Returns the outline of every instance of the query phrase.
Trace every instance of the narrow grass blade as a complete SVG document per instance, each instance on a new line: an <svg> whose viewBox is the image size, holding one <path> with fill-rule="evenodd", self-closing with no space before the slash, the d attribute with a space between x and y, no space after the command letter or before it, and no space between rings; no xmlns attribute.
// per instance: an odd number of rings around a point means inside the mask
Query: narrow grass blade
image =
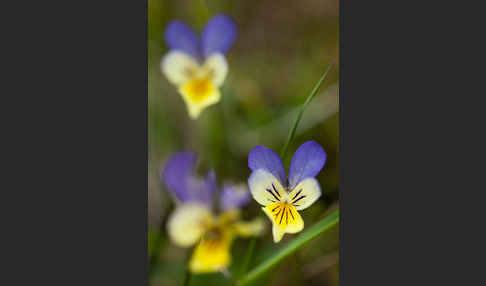
<svg viewBox="0 0 486 286"><path fill-rule="evenodd" d="M301 233L298 237L291 241L276 253L272 256L267 259L257 266L238 281L237 285L242 286L247 284L253 281L258 278L280 262L285 258L294 253L305 245L310 241L331 228L338 223L339 219L339 210L335 210L334 212L322 219L311 227L305 231Z"/></svg>
<svg viewBox="0 0 486 286"><path fill-rule="evenodd" d="M290 131L286 142L283 148L282 147L281 156L281 157L284 162L288 149L289 145L293 139L294 136L298 125L304 112L306 108L318 91L323 82L334 65L334 63L328 67L328 68L314 87L309 96L308 96L296 118L294 123Z"/></svg>

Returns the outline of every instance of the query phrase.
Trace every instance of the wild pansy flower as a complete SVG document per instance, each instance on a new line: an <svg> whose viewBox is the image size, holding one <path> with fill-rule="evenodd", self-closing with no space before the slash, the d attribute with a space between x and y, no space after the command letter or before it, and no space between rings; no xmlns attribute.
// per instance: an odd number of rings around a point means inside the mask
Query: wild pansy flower
<svg viewBox="0 0 486 286"><path fill-rule="evenodd" d="M214 172L210 171L204 179L194 174L197 160L195 153L181 152L173 155L169 158L161 175L167 187L177 204L175 211L170 216L168 222L168 233L172 241L180 247L189 247L197 244L189 263L189 269L195 273L216 272L225 268L231 263L230 247L235 236L252 236L260 234L263 229L263 222L260 218L249 222L241 221L239 208L246 204L250 201L250 193L245 185L239 185L225 184L219 193ZM218 214L213 207L213 200L218 196Z"/></svg>
<svg viewBox="0 0 486 286"><path fill-rule="evenodd" d="M308 141L300 146L296 151L292 159L289 171L288 182L287 180L284 166L280 157L273 151L263 146L257 146L250 152L248 160L248 165L252 172L248 180L248 184L253 198L260 204L264 206L262 209L272 222L272 230L274 242L279 242L285 233L296 233L301 231L304 227L304 223L301 217L297 211L305 209L315 202L321 195L321 190L318 181L314 178L324 166L326 159L326 154L322 147L314 141Z"/></svg>
<svg viewBox="0 0 486 286"><path fill-rule="evenodd" d="M237 32L236 26L231 18L223 14L219 14L211 18L203 29L199 38L190 27L183 22L178 20L171 21L165 30L165 40L170 49L169 53L162 59L161 66L162 71L170 82L178 87L178 91L181 95L187 106L189 114L192 119L197 118L203 109L218 102L220 98L219 88L223 83L226 77L228 69L228 65L223 54L230 49L236 38Z"/></svg>

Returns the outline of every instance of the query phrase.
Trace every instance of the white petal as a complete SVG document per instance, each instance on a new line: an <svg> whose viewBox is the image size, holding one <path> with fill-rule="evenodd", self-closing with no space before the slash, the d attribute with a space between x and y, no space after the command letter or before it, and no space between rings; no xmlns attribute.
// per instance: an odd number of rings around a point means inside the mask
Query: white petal
<svg viewBox="0 0 486 286"><path fill-rule="evenodd" d="M264 222L262 218L257 218L253 220L248 222L240 221L233 224L234 228L237 234L244 237L260 235L263 231L265 226Z"/></svg>
<svg viewBox="0 0 486 286"><path fill-rule="evenodd" d="M262 169L259 169L252 172L248 180L249 187L252 195L255 200L261 205L266 206L272 203L279 201L283 201L287 197L287 193L278 180L270 173Z"/></svg>
<svg viewBox="0 0 486 286"><path fill-rule="evenodd" d="M212 214L210 210L207 206L200 204L185 204L178 207L171 215L168 221L168 233L172 241L176 244L183 247L188 247L198 242L201 237L211 223L212 219Z"/></svg>
<svg viewBox="0 0 486 286"><path fill-rule="evenodd" d="M187 82L193 78L199 70L199 66L196 60L190 56L186 54L179 51L172 51L167 54L161 61L161 69L163 73L167 78L169 82L175 85L181 85Z"/></svg>
<svg viewBox="0 0 486 286"><path fill-rule="evenodd" d="M308 207L314 203L321 195L321 190L319 184L315 178L307 178L300 182L295 188L295 189L290 192L289 195L290 202L294 205L297 210L302 210Z"/></svg>
<svg viewBox="0 0 486 286"><path fill-rule="evenodd" d="M228 65L223 54L213 54L207 58L203 66L203 69L215 86L218 87L222 85L226 77L228 70Z"/></svg>

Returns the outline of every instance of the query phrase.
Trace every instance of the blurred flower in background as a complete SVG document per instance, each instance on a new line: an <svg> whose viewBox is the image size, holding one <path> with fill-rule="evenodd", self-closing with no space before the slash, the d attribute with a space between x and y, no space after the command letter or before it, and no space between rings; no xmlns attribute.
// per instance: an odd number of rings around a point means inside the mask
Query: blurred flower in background
<svg viewBox="0 0 486 286"><path fill-rule="evenodd" d="M240 213L239 208L250 202L250 195L245 185L225 184L223 188L219 193L215 173L211 170L205 178L198 177L195 173L197 158L196 153L180 152L173 155L169 158L162 173L162 178L177 204L176 208L169 218L167 226L169 236L174 243L182 247L190 247L197 244L189 263L190 272L198 273L216 272L225 269L231 262L230 250L233 239L237 236L247 237L261 234L264 226L262 219L256 219L250 222L245 222L240 219ZM218 199L218 204L214 204L214 199Z"/></svg>
<svg viewBox="0 0 486 286"><path fill-rule="evenodd" d="M308 141L300 146L296 151L292 159L289 171L288 183L285 171L281 158L273 151L263 146L256 146L250 153L248 159L248 165L252 172L248 180L249 188L254 199L260 204L264 206L262 209L272 222L272 230L274 242L279 242L285 233L299 233L304 227L304 223L301 217L297 211L306 209L316 201L321 195L321 190L318 181L314 178L324 166L326 159L326 154L322 147L314 141Z"/></svg>
<svg viewBox="0 0 486 286"><path fill-rule="evenodd" d="M171 84L178 86L178 90L186 104L190 117L194 119L197 118L203 109L218 102L221 96L219 88L223 83L226 77L228 69L228 65L224 56L225 52L230 49L236 38L237 32L236 26L231 18L223 14L219 14L211 18L202 31L200 39L191 28L182 21L176 20L170 22L165 31L165 40L170 49L169 53L161 60L161 67L162 71Z"/></svg>

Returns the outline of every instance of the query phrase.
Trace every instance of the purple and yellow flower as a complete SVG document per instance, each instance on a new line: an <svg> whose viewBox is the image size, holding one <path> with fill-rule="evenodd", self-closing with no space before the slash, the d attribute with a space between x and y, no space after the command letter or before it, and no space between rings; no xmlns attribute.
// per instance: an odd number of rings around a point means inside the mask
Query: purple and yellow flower
<svg viewBox="0 0 486 286"><path fill-rule="evenodd" d="M202 178L194 174L197 161L196 154L188 152L181 152L173 155L169 158L161 175L162 178L175 201L177 206L169 218L167 227L169 236L174 243L182 247L190 247L197 244L189 263L189 269L195 273L217 272L227 267L231 261L230 249L233 239L237 236L245 237L259 235L263 230L263 222L260 218L247 223L240 219L240 213L239 209L250 201L250 193L245 185L235 185L226 183L219 193L214 172L209 172L206 177ZM215 212L213 200L219 196L218 213Z"/></svg>
<svg viewBox="0 0 486 286"><path fill-rule="evenodd" d="M197 118L203 109L218 102L221 96L219 90L225 79L228 71L228 65L223 54L230 49L236 38L237 32L236 25L230 17L222 14L218 14L211 18L203 29L199 38L196 34L190 27L180 20L175 20L169 23L165 32L165 40L170 49L169 53L162 59L161 64L162 71L170 82L178 87L178 91L181 95L187 106L189 114L191 118Z"/></svg>
<svg viewBox="0 0 486 286"><path fill-rule="evenodd" d="M248 160L248 165L252 172L248 180L248 184L253 198L260 204L264 206L262 209L272 222L272 230L274 242L279 242L285 233L296 233L301 231L304 227L304 223L298 211L306 209L316 201L321 195L321 190L318 181L314 178L324 166L326 159L326 154L323 148L319 144L314 141L308 141L300 146L296 151L292 159L287 180L284 166L280 157L273 151L263 146L257 146L250 152Z"/></svg>

